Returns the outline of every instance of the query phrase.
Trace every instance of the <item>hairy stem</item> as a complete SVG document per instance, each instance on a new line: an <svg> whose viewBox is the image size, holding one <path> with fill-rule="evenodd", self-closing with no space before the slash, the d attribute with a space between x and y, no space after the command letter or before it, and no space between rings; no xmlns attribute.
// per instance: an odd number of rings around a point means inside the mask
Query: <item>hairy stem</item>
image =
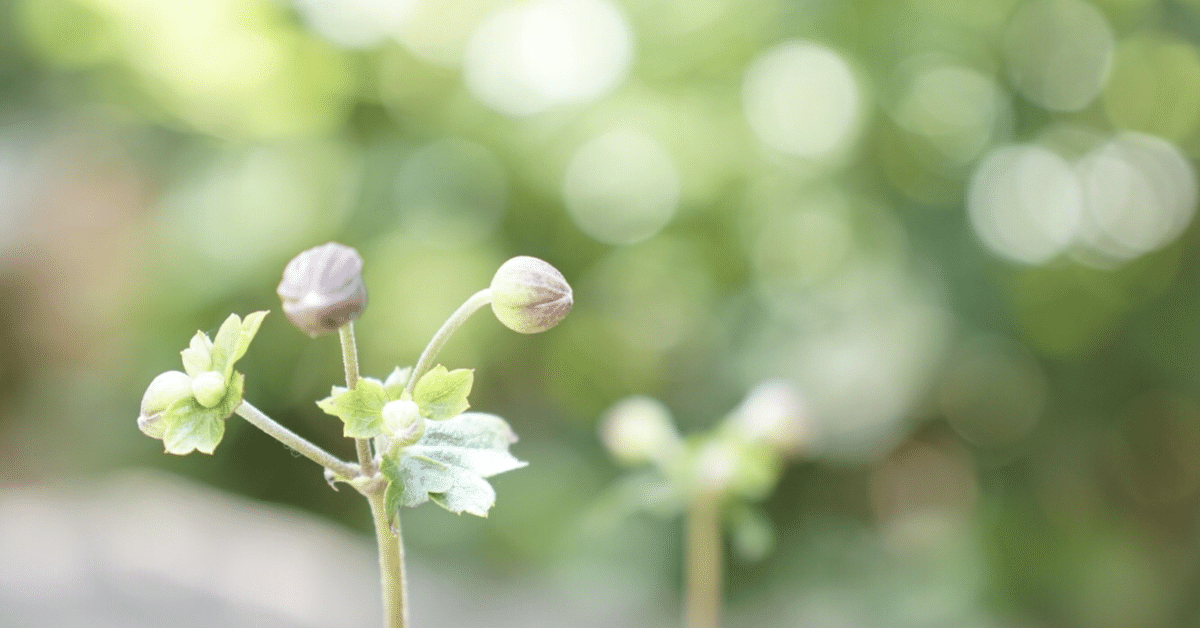
<svg viewBox="0 0 1200 628"><path fill-rule="evenodd" d="M411 397L419 379L433 366L433 361L453 333L475 312L492 301L491 289L487 288L479 291L470 297L447 319L433 337L425 348L411 374L406 386L406 390Z"/></svg>
<svg viewBox="0 0 1200 628"><path fill-rule="evenodd" d="M722 551L718 499L714 496L702 494L694 498L685 523L687 528L686 551L686 583L684 609L684 628L718 628L720 623L722 579Z"/></svg>
<svg viewBox="0 0 1200 628"><path fill-rule="evenodd" d="M325 468L329 469L342 478L349 479L356 477L360 470L356 465L342 461L328 452L275 421L244 399L234 412L267 434Z"/></svg>
<svg viewBox="0 0 1200 628"><path fill-rule="evenodd" d="M355 389L359 376L358 357L353 325L352 321L339 328L339 337L340 341L347 388L351 390ZM363 475L369 477L375 474L374 463L368 439L355 439L357 456Z"/></svg>
<svg viewBox="0 0 1200 628"><path fill-rule="evenodd" d="M406 583L403 550L398 513L388 513L385 507L382 489L368 493L368 500L371 508L378 547L385 628L405 628L408 623L406 599Z"/></svg>

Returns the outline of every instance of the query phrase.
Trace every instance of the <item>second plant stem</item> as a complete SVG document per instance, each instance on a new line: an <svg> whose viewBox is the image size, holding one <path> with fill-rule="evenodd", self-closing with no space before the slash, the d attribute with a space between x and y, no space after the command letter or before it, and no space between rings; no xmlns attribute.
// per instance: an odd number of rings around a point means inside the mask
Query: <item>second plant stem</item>
<svg viewBox="0 0 1200 628"><path fill-rule="evenodd" d="M349 390L355 389L359 376L359 369L356 343L352 321L339 329L339 337L341 345L346 384ZM355 442L358 461L364 475L368 477L374 475L375 471L373 458L371 453L369 441L365 439L356 439Z"/></svg>
<svg viewBox="0 0 1200 628"><path fill-rule="evenodd" d="M722 582L722 554L719 499L714 495L702 494L695 497L686 516L685 577L684 628L719 628L720 617Z"/></svg>

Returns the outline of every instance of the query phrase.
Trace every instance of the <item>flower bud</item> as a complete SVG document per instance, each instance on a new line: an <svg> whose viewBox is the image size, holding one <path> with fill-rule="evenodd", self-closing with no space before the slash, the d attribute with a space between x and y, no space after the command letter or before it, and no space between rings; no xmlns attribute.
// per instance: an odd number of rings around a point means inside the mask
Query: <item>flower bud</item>
<svg viewBox="0 0 1200 628"><path fill-rule="evenodd" d="M496 272L491 283L492 308L497 318L506 326L515 331L528 334L542 332L554 326L568 314L573 304L572 290L561 273L550 264L537 258L526 256L518 256L506 261Z"/></svg>
<svg viewBox="0 0 1200 628"><path fill-rule="evenodd" d="M222 374L214 371L207 371L196 376L191 382L191 392L202 406L209 408L216 406L224 398L226 390L226 383Z"/></svg>
<svg viewBox="0 0 1200 628"><path fill-rule="evenodd" d="M417 442L424 435L424 420L419 413L419 406L411 400L397 400L386 403L382 410L383 424L385 433L402 447Z"/></svg>
<svg viewBox="0 0 1200 628"><path fill-rule="evenodd" d="M795 455L808 444L812 437L807 404L799 392L788 382L781 380L769 380L756 386L729 418L729 425L749 441L765 444L781 454Z"/></svg>
<svg viewBox="0 0 1200 628"><path fill-rule="evenodd" d="M629 467L653 461L663 466L680 450L681 441L666 407L658 401L649 397L633 396L618 402L605 415L600 426L600 436L603 443L617 461Z"/></svg>
<svg viewBox="0 0 1200 628"><path fill-rule="evenodd" d="M367 301L366 288L361 275L363 264L362 258L354 248L331 242L302 252L289 262L277 289L285 315L301 331L312 336L337 330L344 325L357 319L365 308Z"/></svg>
<svg viewBox="0 0 1200 628"><path fill-rule="evenodd" d="M162 438L166 426L162 424L160 420L163 412L178 400L192 396L192 381L188 375L179 371L167 371L154 378L146 390L141 403L140 412L137 423L140 430L145 434L153 438Z"/></svg>

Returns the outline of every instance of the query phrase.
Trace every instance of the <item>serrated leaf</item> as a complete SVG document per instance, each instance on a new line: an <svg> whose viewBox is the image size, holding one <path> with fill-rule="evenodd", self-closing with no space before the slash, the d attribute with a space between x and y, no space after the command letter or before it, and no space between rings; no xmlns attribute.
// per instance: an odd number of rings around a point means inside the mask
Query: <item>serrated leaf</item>
<svg viewBox="0 0 1200 628"><path fill-rule="evenodd" d="M344 424L344 435L353 438L372 438L382 433L382 408L389 401L382 384L376 380L360 377L354 390L350 390L340 387L334 387L331 396L316 402L323 411L341 419Z"/></svg>
<svg viewBox="0 0 1200 628"><path fill-rule="evenodd" d="M262 310L247 315L243 321L235 314L231 314L223 323L219 329L213 342L212 357L212 369L221 372L228 378L232 372L234 364L245 355L267 312Z"/></svg>
<svg viewBox="0 0 1200 628"><path fill-rule="evenodd" d="M397 487L399 494L395 498L399 505L413 507L431 500L451 512L485 516L495 501L495 491L484 478L527 465L508 453L508 446L517 439L508 425L501 417L480 413L465 413L443 421L426 423L426 433L419 442L400 450L398 462L385 458L383 472Z"/></svg>
<svg viewBox="0 0 1200 628"><path fill-rule="evenodd" d="M467 399L473 384L473 371L469 369L457 369L449 372L443 365L437 365L421 377L414 388L413 399L420 407L422 416L435 421L445 420L460 414L470 407Z"/></svg>
<svg viewBox="0 0 1200 628"><path fill-rule="evenodd" d="M197 450L203 453L212 454L224 435L224 421L215 408L204 408L193 398L186 398L174 404L165 412L163 420L167 422L167 427L163 435L163 441L166 452L177 455L185 455Z"/></svg>
<svg viewBox="0 0 1200 628"><path fill-rule="evenodd" d="M384 388L387 393L390 400L400 400L404 389L410 376L412 371L412 367L399 368L398 365L383 383Z"/></svg>

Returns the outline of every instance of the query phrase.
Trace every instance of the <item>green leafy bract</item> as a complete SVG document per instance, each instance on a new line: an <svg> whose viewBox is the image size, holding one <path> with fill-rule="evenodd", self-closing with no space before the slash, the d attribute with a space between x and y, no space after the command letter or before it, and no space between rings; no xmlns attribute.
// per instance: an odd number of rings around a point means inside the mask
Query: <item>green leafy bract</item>
<svg viewBox="0 0 1200 628"><path fill-rule="evenodd" d="M173 403L158 420L164 426L162 439L167 453L182 455L197 451L211 455L224 435L224 422L242 402L244 390L244 375L233 370L236 363L245 354L268 311L259 311L248 314L244 320L232 313L221 326L215 343L199 330L192 338L187 349L181 352L182 363L188 376L193 378L210 371L220 373L225 381L225 394L215 406L206 408L190 395Z"/></svg>
<svg viewBox="0 0 1200 628"><path fill-rule="evenodd" d="M415 507L429 500L456 514L464 512L485 517L495 502L495 491L485 478L527 465L509 453L508 446L518 440L507 423L498 416L482 413L464 413L446 420L427 423L425 433L420 441L403 449L394 456L385 457L382 472L391 481L384 498L390 509L402 506Z"/></svg>
<svg viewBox="0 0 1200 628"><path fill-rule="evenodd" d="M473 384L473 371L469 369L457 369L449 372L443 365L437 365L421 377L414 388L413 399L419 406L422 416L435 421L445 420L465 412L469 407L467 399Z"/></svg>
<svg viewBox="0 0 1200 628"><path fill-rule="evenodd" d="M175 402L165 411L162 419L167 426L162 438L166 453L184 455L197 451L211 455L221 440L225 430L225 421L242 401L244 386L244 376L240 373L235 373L221 402L211 408L205 408L193 397L188 397Z"/></svg>
<svg viewBox="0 0 1200 628"><path fill-rule="evenodd" d="M318 406L325 412L341 419L344 424L344 436L354 438L372 438L382 433L382 408L391 400L382 383L372 378L360 378L353 390L334 386L331 396L317 402Z"/></svg>

